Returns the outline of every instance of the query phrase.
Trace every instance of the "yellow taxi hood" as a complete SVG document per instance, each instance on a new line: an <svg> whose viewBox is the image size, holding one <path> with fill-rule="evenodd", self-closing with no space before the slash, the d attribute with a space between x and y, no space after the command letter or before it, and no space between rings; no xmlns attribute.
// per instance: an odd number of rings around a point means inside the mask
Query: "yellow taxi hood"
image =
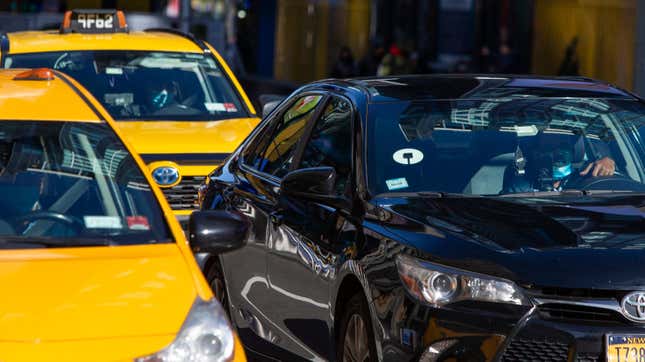
<svg viewBox="0 0 645 362"><path fill-rule="evenodd" d="M0 343L40 343L88 340L164 336L164 343L169 344L182 325L197 295L193 278L177 244L101 247L0 250L0 283L4 291L0 300ZM4 357L0 348L0 361ZM160 349L164 345L154 345Z"/></svg>
<svg viewBox="0 0 645 362"><path fill-rule="evenodd" d="M117 126L139 154L197 153L228 153L233 152L259 122L259 118L240 118L215 121L119 121L115 122Z"/></svg>

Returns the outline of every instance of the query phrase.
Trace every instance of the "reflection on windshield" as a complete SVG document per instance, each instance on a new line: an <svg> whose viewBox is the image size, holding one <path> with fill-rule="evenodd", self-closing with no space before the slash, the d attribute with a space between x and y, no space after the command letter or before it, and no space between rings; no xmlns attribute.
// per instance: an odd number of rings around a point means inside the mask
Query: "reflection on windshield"
<svg viewBox="0 0 645 362"><path fill-rule="evenodd" d="M218 66L213 58L201 54L135 51L76 51L72 52L53 52L10 55L4 61L4 68L28 68L47 67L62 71L76 79L90 91L117 120L139 119L146 120L211 120L244 117L246 113L236 93L223 72Z"/></svg>
<svg viewBox="0 0 645 362"><path fill-rule="evenodd" d="M99 245L106 244L113 245L167 242L169 238L166 225L160 212L159 206L146 181L134 160L107 124L101 123L3 121L0 125L0 240L34 240L43 245L51 246L66 245L65 240L69 240L69 245L74 245L74 240L82 240L83 245L91 244L90 240L96 240ZM0 244L1 249L8 244Z"/></svg>
<svg viewBox="0 0 645 362"><path fill-rule="evenodd" d="M370 141L368 157L369 185L374 193L431 191L483 195L563 191L569 189L615 191L644 191L645 129L645 107L636 101L575 98L542 98L529 96L441 101L405 102L374 104L369 112L373 118L368 128Z"/></svg>

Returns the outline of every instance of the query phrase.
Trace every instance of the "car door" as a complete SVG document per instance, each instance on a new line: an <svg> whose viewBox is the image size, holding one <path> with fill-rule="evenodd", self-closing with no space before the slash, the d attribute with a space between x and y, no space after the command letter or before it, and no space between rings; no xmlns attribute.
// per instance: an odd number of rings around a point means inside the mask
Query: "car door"
<svg viewBox="0 0 645 362"><path fill-rule="evenodd" d="M235 172L233 187L225 193L227 198L226 205L235 208L250 218L253 225L251 236L244 248L225 254L221 257L229 294L231 313L239 332L240 337L247 347L258 350L267 350L268 342L275 344L280 333L267 317L267 312L274 308L275 302L271 297L266 276L266 250L270 241L269 224L277 199L280 180L293 166L297 150L310 121L316 113L324 97L320 94L309 94L295 99L275 115L243 151L239 166Z"/></svg>
<svg viewBox="0 0 645 362"><path fill-rule="evenodd" d="M268 312L268 316L284 335L279 338L280 346L309 360L328 359L332 349L330 335L333 325L330 307L330 282L334 279L338 256L341 252L337 238L346 221L339 210L323 204L281 195L275 209L269 230L268 255L268 277L270 292L275 304ZM350 205L352 158L352 126L353 114L351 102L343 97L332 94L328 99L319 118L313 123L301 153L298 168L326 166L334 167L337 173L336 194L346 197Z"/></svg>

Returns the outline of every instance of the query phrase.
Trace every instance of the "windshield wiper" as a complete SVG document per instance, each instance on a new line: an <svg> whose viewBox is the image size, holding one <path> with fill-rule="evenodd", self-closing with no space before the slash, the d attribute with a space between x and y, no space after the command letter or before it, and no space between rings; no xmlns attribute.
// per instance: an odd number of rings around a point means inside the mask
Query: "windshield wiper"
<svg viewBox="0 0 645 362"><path fill-rule="evenodd" d="M560 191L541 191L525 192L513 193L497 195L490 195L488 196L505 197L537 197L560 196L582 196L589 195L589 191L580 190L576 189L567 189Z"/></svg>
<svg viewBox="0 0 645 362"><path fill-rule="evenodd" d="M624 195L631 196L640 196L645 194L644 192L635 191L629 190L590 190L585 192L587 193L585 194L594 196L599 195L619 195L626 196Z"/></svg>
<svg viewBox="0 0 645 362"><path fill-rule="evenodd" d="M645 194L645 193L636 191L626 190L589 190L567 189L562 191L546 191L526 192L497 195L499 197L505 197L509 198L518 197L538 197L561 196L620 196L637 196Z"/></svg>
<svg viewBox="0 0 645 362"><path fill-rule="evenodd" d="M35 236L6 236L0 235L0 248L6 245L13 244L35 244L47 247L64 247L87 246L109 246L114 244L110 239L79 238L70 237L68 238L59 238Z"/></svg>
<svg viewBox="0 0 645 362"><path fill-rule="evenodd" d="M482 196L480 195L470 194L454 193L435 191L420 191L416 192L394 192L382 193L374 196L378 198L401 197L415 197L438 198L478 198Z"/></svg>

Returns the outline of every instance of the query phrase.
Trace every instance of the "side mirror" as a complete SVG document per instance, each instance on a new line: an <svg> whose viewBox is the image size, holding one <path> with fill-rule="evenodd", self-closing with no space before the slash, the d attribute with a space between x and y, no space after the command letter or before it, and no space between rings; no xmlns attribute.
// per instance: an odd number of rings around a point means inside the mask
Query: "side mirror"
<svg viewBox="0 0 645 362"><path fill-rule="evenodd" d="M285 96L273 94L259 95L259 101L262 106L262 118L264 118L274 110L285 98Z"/></svg>
<svg viewBox="0 0 645 362"><path fill-rule="evenodd" d="M282 101L272 101L263 105L262 112L262 118L266 118L281 102Z"/></svg>
<svg viewBox="0 0 645 362"><path fill-rule="evenodd" d="M295 170L287 174L282 181L281 186L281 192L288 196L295 196L314 200L321 201L334 197L334 190L336 175L334 168L330 167L315 167Z"/></svg>
<svg viewBox="0 0 645 362"><path fill-rule="evenodd" d="M195 211L190 215L188 228L189 244L194 252L206 252L215 254L219 254L241 248L245 243L249 235L251 228L251 224L249 219L241 213L219 210L210 210L208 211Z"/></svg>

